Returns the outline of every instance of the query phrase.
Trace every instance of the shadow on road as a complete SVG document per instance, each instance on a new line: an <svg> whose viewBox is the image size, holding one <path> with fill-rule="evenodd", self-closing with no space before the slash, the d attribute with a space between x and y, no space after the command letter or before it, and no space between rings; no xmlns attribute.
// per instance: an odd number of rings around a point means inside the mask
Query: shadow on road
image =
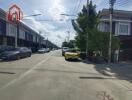
<svg viewBox="0 0 132 100"><path fill-rule="evenodd" d="M92 75L90 74L95 75L101 75L97 73L84 72L83 71L81 72L82 71L77 71L65 70L53 69L40 68L35 70L40 71L44 71L55 72L59 73L57 72L69 73L73 74L74 73L81 74L85 74L85 75L89 74Z"/></svg>
<svg viewBox="0 0 132 100"><path fill-rule="evenodd" d="M130 82L132 82L132 65L125 64L121 63L115 63L117 64L103 65L104 64L100 65L95 65L95 69L99 72L107 71L113 73L115 73L115 76L120 79L122 80L126 80Z"/></svg>
<svg viewBox="0 0 132 100"><path fill-rule="evenodd" d="M0 74L16 74L12 72L8 72L0 71Z"/></svg>
<svg viewBox="0 0 132 100"><path fill-rule="evenodd" d="M122 62L109 64L104 63L106 64L97 64L87 61L83 61L83 63L90 64L94 64L95 66L94 65L95 70L104 75L109 76L113 76L121 80L126 80L132 83L132 63ZM104 73L105 72L111 73L114 75L109 75Z"/></svg>
<svg viewBox="0 0 132 100"><path fill-rule="evenodd" d="M70 59L65 61L72 62L81 62L81 60L77 59Z"/></svg>
<svg viewBox="0 0 132 100"><path fill-rule="evenodd" d="M90 72L92 73L85 71L87 72L82 71L78 71L66 70L55 69L43 68L38 68L33 70L36 70L34 71L47 72L45 71L52 72L58 72L56 73L60 72L67 73L71 74L69 73L74 74L72 73L79 74L85 74L85 75L89 74L92 75L90 74L95 75L101 75L97 73L94 73ZM0 68L0 70L18 70L16 71L22 70L26 71L27 69L27 71L31 69L29 68L23 68L25 67L21 68L15 68L11 67L13 68ZM0 73L1 73L5 74L3 73L7 74L5 73L16 74L14 73L8 72L4 72L0 71Z"/></svg>
<svg viewBox="0 0 132 100"><path fill-rule="evenodd" d="M108 78L102 77L78 77L81 79L113 79L111 80L115 79L117 78L113 78L109 77Z"/></svg>

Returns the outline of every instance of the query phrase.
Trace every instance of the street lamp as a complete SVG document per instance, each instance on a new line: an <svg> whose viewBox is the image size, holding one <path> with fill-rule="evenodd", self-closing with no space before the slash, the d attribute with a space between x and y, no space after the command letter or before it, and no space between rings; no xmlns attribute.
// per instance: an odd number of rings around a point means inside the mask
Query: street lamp
<svg viewBox="0 0 132 100"><path fill-rule="evenodd" d="M66 16L70 16L79 17L77 15L73 15L63 13L59 15L62 15Z"/></svg>
<svg viewBox="0 0 132 100"><path fill-rule="evenodd" d="M52 22L59 21L63 21L63 19L58 20L54 20L50 19L52 20L48 19L43 19L45 20L35 20L37 21L44 22L42 21Z"/></svg>
<svg viewBox="0 0 132 100"><path fill-rule="evenodd" d="M31 20L29 19L25 19L29 17L34 17L42 15L43 14L34 14L32 15L28 15L23 17L22 20Z"/></svg>
<svg viewBox="0 0 132 100"><path fill-rule="evenodd" d="M43 15L41 14L34 14L32 15L23 16L25 17L23 18L27 17L36 16Z"/></svg>

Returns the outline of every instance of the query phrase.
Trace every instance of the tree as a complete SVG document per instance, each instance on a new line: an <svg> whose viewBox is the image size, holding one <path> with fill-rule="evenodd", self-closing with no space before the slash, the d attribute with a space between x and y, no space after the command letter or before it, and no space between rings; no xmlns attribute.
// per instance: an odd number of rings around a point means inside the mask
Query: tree
<svg viewBox="0 0 132 100"><path fill-rule="evenodd" d="M75 40L70 40L69 43L69 48L75 48Z"/></svg>
<svg viewBox="0 0 132 100"><path fill-rule="evenodd" d="M102 32L96 29L91 31L93 32L91 35L89 41L89 50L92 51L100 51L103 56L107 56L108 52L109 40L109 34L111 33L107 32ZM113 35L112 36L112 49L114 53L114 50L118 49L120 45L119 44L119 39Z"/></svg>
<svg viewBox="0 0 132 100"><path fill-rule="evenodd" d="M83 6L83 7L82 11L78 14L78 17L76 21L74 20L72 20L72 24L76 32L76 38L75 36L76 44L81 51L85 51L86 49L86 44L87 34L85 33L88 33L88 51L91 52L95 51L99 51L101 52L103 56L107 56L108 52L109 40L109 33L107 32L103 32L99 31L97 27L99 22L99 14L96 13L96 6L94 5L93 4L91 0L88 6L89 6L89 16L87 16L87 6ZM114 50L119 48L119 41L117 37L113 36L112 37L112 51L114 51Z"/></svg>
<svg viewBox="0 0 132 100"><path fill-rule="evenodd" d="M68 42L64 41L62 44L62 47L68 47Z"/></svg>
<svg viewBox="0 0 132 100"><path fill-rule="evenodd" d="M76 38L76 43L79 48L83 51L87 50L86 49L86 35L88 31L89 35L88 33L89 37L91 33L92 34L91 30L97 27L98 20L98 16L95 9L96 8L95 4L94 6L91 0L88 6L89 6L89 16L87 16L87 6L83 6L83 7L82 11L78 14L78 17L75 23L75 21L72 21L73 26L75 30L77 33L76 32L76 36L75 40Z"/></svg>
<svg viewBox="0 0 132 100"><path fill-rule="evenodd" d="M71 41L67 42L66 41L62 43L62 47L63 47L75 48L75 40L69 40Z"/></svg>

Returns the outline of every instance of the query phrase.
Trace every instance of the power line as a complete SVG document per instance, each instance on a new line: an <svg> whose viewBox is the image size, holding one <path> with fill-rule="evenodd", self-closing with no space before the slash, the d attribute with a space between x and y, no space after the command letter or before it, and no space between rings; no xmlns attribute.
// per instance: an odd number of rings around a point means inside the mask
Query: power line
<svg viewBox="0 0 132 100"><path fill-rule="evenodd" d="M81 2L84 0L79 0L79 3L75 12L77 13L81 5Z"/></svg>
<svg viewBox="0 0 132 100"><path fill-rule="evenodd" d="M121 1L117 0L115 4L115 6L125 7L129 5L131 1L129 0L123 0Z"/></svg>
<svg viewBox="0 0 132 100"><path fill-rule="evenodd" d="M115 4L129 3L131 1L128 0L123 0L121 1L117 0Z"/></svg>
<svg viewBox="0 0 132 100"><path fill-rule="evenodd" d="M79 0L76 1L76 0L75 1L75 5L72 12L73 16L74 15L77 5L79 1Z"/></svg>
<svg viewBox="0 0 132 100"><path fill-rule="evenodd" d="M75 0L75 5L71 13L73 15L77 12L81 4L81 1L83 0ZM68 30L67 33L68 31L68 38L70 38L70 32L71 28L69 27L68 22L66 22L66 26Z"/></svg>
<svg viewBox="0 0 132 100"><path fill-rule="evenodd" d="M115 4L113 5L116 7L128 7L126 6L131 5L132 1L132 0L116 0ZM102 1L103 5L107 5L109 1L110 0L104 0Z"/></svg>
<svg viewBox="0 0 132 100"><path fill-rule="evenodd" d="M125 0L119 1L121 0L116 0L115 4L113 5L117 7L117 6L120 7L125 7L131 4L132 2L131 0ZM109 1L110 0L104 0L102 1L103 5L107 5Z"/></svg>
<svg viewBox="0 0 132 100"><path fill-rule="evenodd" d="M107 5L109 1L110 0L104 0L97 6L101 6L103 2L103 5Z"/></svg>

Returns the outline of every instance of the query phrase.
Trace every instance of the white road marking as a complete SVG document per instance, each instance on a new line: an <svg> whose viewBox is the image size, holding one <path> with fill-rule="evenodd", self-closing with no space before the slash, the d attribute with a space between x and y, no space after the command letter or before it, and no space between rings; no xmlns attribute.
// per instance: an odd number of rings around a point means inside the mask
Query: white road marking
<svg viewBox="0 0 132 100"><path fill-rule="evenodd" d="M47 58L38 63L30 69L21 75L17 78L11 81L5 85L1 88L0 87L0 91L6 88L11 85L20 80L29 74L38 67L48 60L52 55L52 54Z"/></svg>

